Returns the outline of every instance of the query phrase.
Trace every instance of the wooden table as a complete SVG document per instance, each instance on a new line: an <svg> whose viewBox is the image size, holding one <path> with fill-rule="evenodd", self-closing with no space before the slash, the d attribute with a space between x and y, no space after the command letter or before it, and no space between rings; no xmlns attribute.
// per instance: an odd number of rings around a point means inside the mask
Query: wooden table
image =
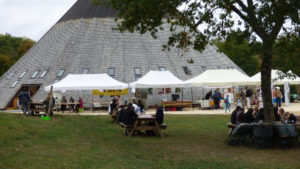
<svg viewBox="0 0 300 169"><path fill-rule="evenodd" d="M142 116L137 118L129 135L130 136L132 136L135 130L141 131L142 130L152 130L155 134L158 131L159 132L161 137L165 137L164 136L162 132L158 123L157 122L155 117L150 117ZM149 125L148 126L149 122L153 122L155 124L153 125Z"/></svg>
<svg viewBox="0 0 300 169"><path fill-rule="evenodd" d="M56 103L57 106L61 105L59 106L64 105L68 106L65 108L70 110L69 111L70 113L71 110L70 105L73 105L74 106L74 110L76 110L77 105L79 105L79 103L77 102L73 102L75 103ZM58 108L57 109L58 111ZM61 111L61 108L60 109Z"/></svg>
<svg viewBox="0 0 300 169"><path fill-rule="evenodd" d="M192 102L190 101L165 101L167 102L162 102L162 104L166 111L166 108L181 108L188 107L192 107Z"/></svg>

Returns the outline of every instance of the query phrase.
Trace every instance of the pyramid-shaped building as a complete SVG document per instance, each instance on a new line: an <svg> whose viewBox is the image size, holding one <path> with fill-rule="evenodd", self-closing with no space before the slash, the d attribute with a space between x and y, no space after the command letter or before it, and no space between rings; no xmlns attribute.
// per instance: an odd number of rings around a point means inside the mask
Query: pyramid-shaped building
<svg viewBox="0 0 300 169"><path fill-rule="evenodd" d="M15 106L17 101L16 97L22 86L28 86L31 94L34 101L45 99L46 94L44 87L60 80L69 74L82 74L107 73L114 78L123 82L132 82L141 77L151 70L168 70L181 79L186 80L198 75L207 69L226 69L236 68L243 71L225 55L217 52L216 46L209 46L201 53L192 49L189 52L183 53L179 50L174 48L169 51L162 51L162 45L166 43L170 32L166 29L158 33L158 39L153 39L150 34L141 35L138 33L120 33L111 29L116 25L114 18L118 15L115 10L100 5L96 6L91 3L91 0L78 0L70 9L14 66L12 66L0 79L0 109L4 109ZM92 96L91 92L68 92L64 95L74 97L83 96L86 103L92 100ZM191 89L186 89L180 94L184 93L184 99L191 99ZM194 60L194 64L188 64L186 60L190 58ZM198 92L194 92L195 97Z"/></svg>

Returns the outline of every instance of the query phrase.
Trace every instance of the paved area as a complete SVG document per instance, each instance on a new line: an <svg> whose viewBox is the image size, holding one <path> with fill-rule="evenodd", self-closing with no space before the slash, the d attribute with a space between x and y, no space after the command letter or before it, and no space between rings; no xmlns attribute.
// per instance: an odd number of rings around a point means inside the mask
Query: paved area
<svg viewBox="0 0 300 169"><path fill-rule="evenodd" d="M217 110L202 110L198 108L189 108L191 109L186 109L182 111L165 111L165 114L173 114L192 115L201 115L199 114L208 115L213 115L217 114L221 115L228 115L232 113L229 113L225 114L225 113L223 109ZM66 113L58 112L54 112L55 114L64 115L106 115L109 113L106 111L102 110L91 112L93 111L85 110L84 112L80 113L74 113L64 112ZM289 106L282 106L285 110L298 116L300 116L300 103L293 103ZM12 110L8 111L2 111L0 112L9 113L14 113L19 114L23 113L19 110ZM154 109L150 109L145 112L148 114L155 114L155 110ZM234 108L233 107L231 111L233 111Z"/></svg>

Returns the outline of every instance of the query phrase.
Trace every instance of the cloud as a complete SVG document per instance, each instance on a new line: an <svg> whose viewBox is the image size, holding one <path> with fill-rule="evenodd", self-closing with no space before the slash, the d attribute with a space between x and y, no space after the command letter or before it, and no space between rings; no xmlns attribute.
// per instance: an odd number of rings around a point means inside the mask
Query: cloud
<svg viewBox="0 0 300 169"><path fill-rule="evenodd" d="M27 1L21 0L0 0L0 24L1 22L0 31L1 34L8 33L14 36L27 37L35 40L39 40L68 10L77 0L25 0Z"/></svg>

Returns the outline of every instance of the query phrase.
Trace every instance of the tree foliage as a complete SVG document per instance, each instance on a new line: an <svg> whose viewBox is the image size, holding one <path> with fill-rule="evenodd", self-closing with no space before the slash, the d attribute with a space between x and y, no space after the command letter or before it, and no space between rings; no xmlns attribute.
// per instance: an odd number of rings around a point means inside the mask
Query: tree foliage
<svg viewBox="0 0 300 169"><path fill-rule="evenodd" d="M34 41L27 38L15 37L11 36L10 34L6 34L4 35L0 34L0 64L1 62L0 71L0 76L4 73L21 57L36 43Z"/></svg>
<svg viewBox="0 0 300 169"><path fill-rule="evenodd" d="M219 51L225 54L233 61L243 70L250 76L251 76L259 72L260 60L259 56L257 52L257 48L261 47L260 43L250 44L248 38L244 36L241 32L233 32L224 40L214 40L214 44L218 47Z"/></svg>
<svg viewBox="0 0 300 169"><path fill-rule="evenodd" d="M175 46L179 48L185 49L191 46L200 51L204 49L206 44L212 39L225 37L233 31L238 30L250 38L254 43L258 40L262 42L262 47L259 51L262 59L261 69L262 81L261 85L263 98L265 119L268 123L274 120L270 89L271 83L271 73L274 51L274 44L281 31L283 37L290 32L300 32L300 0L104 0L106 4L110 5L119 12L117 20L119 22L117 29L121 31L136 31L142 33L150 32L155 39L159 30L168 28L171 33L168 43L165 47ZM163 23L167 23L170 27L165 27ZM284 23L290 22L289 25Z"/></svg>

